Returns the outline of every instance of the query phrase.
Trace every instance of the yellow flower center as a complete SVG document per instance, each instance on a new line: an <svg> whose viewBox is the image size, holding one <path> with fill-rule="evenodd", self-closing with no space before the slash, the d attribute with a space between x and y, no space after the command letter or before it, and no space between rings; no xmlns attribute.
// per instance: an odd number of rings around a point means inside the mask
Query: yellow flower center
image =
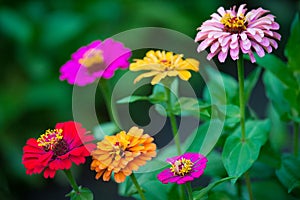
<svg viewBox="0 0 300 200"><path fill-rule="evenodd" d="M94 71L96 71L102 68L100 67L103 66L104 61L103 52L100 50L94 49L90 49L84 54L83 58L79 59L79 63L81 64L88 69Z"/></svg>
<svg viewBox="0 0 300 200"><path fill-rule="evenodd" d="M232 33L240 33L245 30L246 30L246 27L247 23L246 18L242 15L235 17L237 16L233 16L229 13L226 13L222 18L220 22L223 24L224 24L224 31Z"/></svg>
<svg viewBox="0 0 300 200"><path fill-rule="evenodd" d="M171 172L175 173L173 174L176 175L183 176L187 174L191 171L194 164L191 160L183 158L180 159L175 161L170 168Z"/></svg>
<svg viewBox="0 0 300 200"><path fill-rule="evenodd" d="M54 149L56 144L57 144L63 139L63 135L62 134L63 130L61 129L57 129L51 130L49 129L37 139L38 145L38 146L42 146L47 151L52 150Z"/></svg>
<svg viewBox="0 0 300 200"><path fill-rule="evenodd" d="M115 152L117 156L124 157L125 153L124 154L125 149L122 147L120 142L116 142L114 145Z"/></svg>

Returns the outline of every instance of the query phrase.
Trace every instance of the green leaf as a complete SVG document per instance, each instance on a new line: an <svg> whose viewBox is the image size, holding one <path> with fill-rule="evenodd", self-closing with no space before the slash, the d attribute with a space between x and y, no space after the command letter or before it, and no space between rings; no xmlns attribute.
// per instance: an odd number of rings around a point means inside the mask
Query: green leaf
<svg viewBox="0 0 300 200"><path fill-rule="evenodd" d="M289 101L284 97L284 94L286 94L291 90L287 88L275 75L270 72L266 71L264 74L263 79L264 84L266 88L266 93L267 97L271 100L274 107L280 116L281 119L285 121L290 121L291 109ZM293 96L290 96L290 98L295 98L295 92L292 92ZM292 100L293 103L296 100Z"/></svg>
<svg viewBox="0 0 300 200"><path fill-rule="evenodd" d="M291 34L288 40L287 44L285 48L285 55L288 59L288 64L293 70L300 71L299 64L300 66L300 58L299 54L300 50L300 28L299 13L296 13L296 14L292 23L291 28Z"/></svg>
<svg viewBox="0 0 300 200"><path fill-rule="evenodd" d="M207 160L208 158L209 162L207 162L207 164L206 168L204 172L205 175L213 177L223 177L227 175L223 164L222 159L221 153L215 150L212 150L207 156Z"/></svg>
<svg viewBox="0 0 300 200"><path fill-rule="evenodd" d="M70 41L80 34L85 28L88 25L85 20L84 16L77 14L79 13L64 11L56 11L48 15L45 19L42 24L43 24L41 36L42 36L41 41L42 44L47 47L54 48L59 46L63 44L67 41Z"/></svg>
<svg viewBox="0 0 300 200"><path fill-rule="evenodd" d="M257 67L253 72L249 74L245 80L244 84L245 90L245 102L249 102L248 101L251 95L251 93L257 82L259 78L261 72L261 68L259 67Z"/></svg>
<svg viewBox="0 0 300 200"><path fill-rule="evenodd" d="M216 144L221 135L223 127L223 122L217 119L212 119L209 121L205 122L198 127L189 137L185 142L190 145L187 151L190 152L199 152L204 155L207 155L213 148Z"/></svg>
<svg viewBox="0 0 300 200"><path fill-rule="evenodd" d="M82 188L80 185L79 189L79 193L77 193L77 192L73 190L69 193L65 196L67 197L70 197L70 200L93 200L93 193L87 188Z"/></svg>
<svg viewBox="0 0 300 200"><path fill-rule="evenodd" d="M254 181L251 183L254 197L254 199L261 200L265 199L266 200L272 200L270 199L277 200L296 200L293 198L289 198L288 194L286 192L279 182L274 178L272 178L263 180L258 181Z"/></svg>
<svg viewBox="0 0 300 200"><path fill-rule="evenodd" d="M149 97L145 96L136 96L132 95L132 96L125 97L117 101L118 104L132 103L137 101L148 100L149 100Z"/></svg>
<svg viewBox="0 0 300 200"><path fill-rule="evenodd" d="M119 131L119 129L114 122L106 122L108 123L103 123L95 127L94 126L93 134L94 132L94 137L98 140L103 140L106 135L112 135Z"/></svg>
<svg viewBox="0 0 300 200"><path fill-rule="evenodd" d="M155 171L139 173L135 173L135 175L139 184L144 192L146 199L153 200L163 200L167 199L169 191L172 189L173 185L171 184L163 184L158 180L156 176L162 170L157 170ZM138 199L140 198L135 186L134 185L129 177L127 177L124 183L119 184L119 194L123 196L130 196L134 197Z"/></svg>
<svg viewBox="0 0 300 200"><path fill-rule="evenodd" d="M256 60L258 64L259 65L263 67L269 71L274 75L283 83L287 86L294 88L298 88L297 82L293 74L287 66L285 62L284 62L279 58L273 54L266 54L265 56L261 58L256 55L255 56Z"/></svg>
<svg viewBox="0 0 300 200"><path fill-rule="evenodd" d="M239 177L250 168L257 159L258 158L261 146L267 141L268 135L270 128L270 123L268 119L263 121L246 121L246 136L245 141L241 141L241 131L239 126L234 133L227 138L224 147L222 155L224 165L227 172L229 176L238 177L232 181L235 182L237 179Z"/></svg>
<svg viewBox="0 0 300 200"><path fill-rule="evenodd" d="M199 100L195 98L185 97L180 97L173 107L173 112L175 115L188 116L201 117L201 116L205 118L210 118L211 114L211 105L206 103L200 102L199 101Z"/></svg>
<svg viewBox="0 0 300 200"><path fill-rule="evenodd" d="M2 7L0 11L0 31L7 35L21 44L25 44L29 42L33 35L33 27L29 20L27 20L27 17L21 15L21 12L19 11L3 7Z"/></svg>
<svg viewBox="0 0 300 200"><path fill-rule="evenodd" d="M282 184L287 188L289 193L293 191L293 190L298 191L300 191L300 159L293 156L293 155L288 154L282 156L281 166L280 168L276 170L276 175Z"/></svg>
<svg viewBox="0 0 300 200"><path fill-rule="evenodd" d="M194 191L193 194L193 199L196 200L200 200L205 198L205 197L213 188L222 183L229 180L235 179L235 177L228 177L224 178L209 184L208 186L204 188L199 191Z"/></svg>
<svg viewBox="0 0 300 200"><path fill-rule="evenodd" d="M226 102L230 104L238 104L238 84L236 80L231 76L223 73L218 72L214 69L210 67L205 68L205 69L207 73L210 78L207 83L207 87L204 88L203 95L203 99L208 102L210 102L212 96L215 100L214 104L220 104L222 105L226 103ZM215 78L217 73L221 73L221 79ZM226 97L224 97L224 86L225 88Z"/></svg>

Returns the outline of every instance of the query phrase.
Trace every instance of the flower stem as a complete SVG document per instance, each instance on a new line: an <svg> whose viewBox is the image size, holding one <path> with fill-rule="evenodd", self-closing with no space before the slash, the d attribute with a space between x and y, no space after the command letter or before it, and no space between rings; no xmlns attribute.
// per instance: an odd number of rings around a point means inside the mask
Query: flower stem
<svg viewBox="0 0 300 200"><path fill-rule="evenodd" d="M238 70L239 91L240 115L241 137L241 141L244 142L245 142L246 138L245 121L245 103L244 84L244 63L243 56L241 53L237 62ZM248 170L244 175L247 188L250 200L253 200L253 195L251 185L251 181L250 176Z"/></svg>
<svg viewBox="0 0 300 200"><path fill-rule="evenodd" d="M170 89L169 88L165 86L165 90L167 99L167 109L168 115L170 119L171 126L173 135L177 149L177 152L180 156L181 154L180 139L179 137L177 125L175 116L174 115L171 110L172 110L171 93Z"/></svg>
<svg viewBox="0 0 300 200"><path fill-rule="evenodd" d="M187 182L186 185L187 192L188 196L188 200L193 200L193 196L192 191L191 182Z"/></svg>
<svg viewBox="0 0 300 200"><path fill-rule="evenodd" d="M72 174L71 169L67 170L63 170L67 177L72 187L76 193L79 193L79 188Z"/></svg>
<svg viewBox="0 0 300 200"><path fill-rule="evenodd" d="M102 94L103 95L106 106L110 120L110 121L114 122L118 127L119 125L119 124L115 110L111 103L111 90L110 88L107 80L102 78L101 80L100 78L100 87Z"/></svg>
<svg viewBox="0 0 300 200"><path fill-rule="evenodd" d="M249 196L249 198L250 200L254 200L252 190L250 176L248 170L244 175L247 188Z"/></svg>
<svg viewBox="0 0 300 200"><path fill-rule="evenodd" d="M142 190L133 172L130 176L130 177L138 192L142 200L146 200L146 199Z"/></svg>
<svg viewBox="0 0 300 200"><path fill-rule="evenodd" d="M294 153L295 157L298 157L299 145L299 123L295 122L294 121L293 127L294 125L294 133L293 138L294 136L293 141L294 141L293 145L294 149Z"/></svg>
<svg viewBox="0 0 300 200"><path fill-rule="evenodd" d="M245 130L245 102L244 85L244 62L243 57L241 54L237 62L238 70L239 89L239 93L240 109L240 118L241 134L241 138L242 142L244 142L246 137Z"/></svg>

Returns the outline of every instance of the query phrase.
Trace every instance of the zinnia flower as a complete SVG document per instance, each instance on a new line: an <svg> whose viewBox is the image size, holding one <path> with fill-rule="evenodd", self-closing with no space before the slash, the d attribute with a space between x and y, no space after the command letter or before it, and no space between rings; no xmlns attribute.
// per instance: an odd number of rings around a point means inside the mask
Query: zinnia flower
<svg viewBox="0 0 300 200"><path fill-rule="evenodd" d="M207 158L202 155L198 153L189 153L189 152L182 155L169 158L166 161L170 163L171 167L166 169L157 175L157 177L163 184L172 183L183 184L187 182L191 181L196 178L198 178L203 174L205 167L206 169Z"/></svg>
<svg viewBox="0 0 300 200"><path fill-rule="evenodd" d="M42 173L44 170L44 178L49 178L47 177L53 178L57 170L61 170L70 169L73 162L77 165L81 164L85 162L85 157L89 156L91 151L96 146L90 142L95 138L91 135L89 135L87 131L82 127L80 123L70 121L68 122L60 123L56 124L55 129L51 130L49 129L37 139L32 138L28 139L26 144L23 149L23 153L22 162L26 169L26 174L30 174Z"/></svg>
<svg viewBox="0 0 300 200"><path fill-rule="evenodd" d="M80 48L74 53L72 55L71 59L63 65L60 69L60 80L67 80L69 84L74 84L80 86L84 86L93 82L98 78L102 77L108 79L113 76L115 71L119 68L126 69L129 65L129 61L127 60L131 57L131 53L130 49L124 47L123 43L111 39L107 39L102 42L99 40L94 41L88 45Z"/></svg>
<svg viewBox="0 0 300 200"><path fill-rule="evenodd" d="M113 136L106 136L103 141L97 143L97 149L91 153L93 160L91 164L91 170L95 170L97 172L96 179L99 179L102 175L104 181L109 181L112 173L114 173L114 178L117 183L124 182L127 176L131 175L133 170L138 170L139 167L146 164L146 161L151 159L156 156L156 146L153 142L154 139L147 134L143 134L143 130L136 127L132 127L128 132L122 131L117 134Z"/></svg>
<svg viewBox="0 0 300 200"><path fill-rule="evenodd" d="M246 13L247 9L245 8L245 4L240 6L236 13L236 6L229 10L225 10L221 6L217 11L219 12L211 15L211 19L206 21L197 29L199 31L194 41L202 41L198 47L198 52L205 50L206 48L210 46L210 52L207 57L208 60L218 54L218 58L220 62L224 62L229 52L232 60L237 60L239 57L240 51L245 54L249 54L252 63L256 61L253 54L254 51L262 58L265 54L265 50L268 54L272 52L272 48L277 48L278 46L275 39L280 40L281 36L273 30L279 30L279 24L274 21L274 16L268 13L270 12L261 8L250 10L252 11Z"/></svg>
<svg viewBox="0 0 300 200"><path fill-rule="evenodd" d="M146 57L142 59L134 59L135 62L130 65L129 69L132 71L137 71L146 70L151 71L142 74L137 77L134 81L135 83L146 77L154 77L151 82L152 85L159 83L162 79L168 76L172 77L177 76L183 80L187 81L191 77L191 73L187 70L199 71L199 62L196 60L191 58L183 59L183 54L173 54L173 52L157 51L150 50L146 53Z"/></svg>

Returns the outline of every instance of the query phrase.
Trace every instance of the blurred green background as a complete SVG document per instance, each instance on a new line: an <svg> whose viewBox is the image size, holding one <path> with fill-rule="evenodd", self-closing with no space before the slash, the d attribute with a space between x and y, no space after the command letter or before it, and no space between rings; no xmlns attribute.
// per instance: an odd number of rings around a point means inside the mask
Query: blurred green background
<svg viewBox="0 0 300 200"><path fill-rule="evenodd" d="M52 180L44 180L41 175L27 176L21 163L22 149L27 139L31 137L38 137L45 129L52 128L58 122L72 120L72 86L64 82L59 81L59 69L81 45L85 45L96 39L103 39L133 28L153 26L173 29L194 38L196 34L196 28L221 6L228 8L233 5L240 4L239 1L219 0L202 1L198 0L189 1L177 0L160 1L100 0L76 0L53 0L49 1L27 0L18 1L0 0L0 38L1 64L0 95L0 146L1 150L0 157L0 199L67 199L63 197L70 189L63 174L59 174ZM283 51L289 31L290 24L296 12L299 8L299 2L294 0L264 0L247 2L249 9L260 7L270 10L276 17L281 26L280 33L283 39L279 43L279 49L274 52L283 58ZM95 199L131 199L118 197L116 184L112 182L106 183L94 180L94 172L89 170L89 161L82 167L75 167L76 176L79 183L92 189L95 195ZM262 87L258 86L254 92L257 92L257 97L250 102L260 111L266 102ZM236 72L231 62L227 60L219 69L235 76ZM98 105L100 113L105 113L99 118L105 121L107 114L103 105ZM251 71L255 65L248 65L247 72Z"/></svg>

